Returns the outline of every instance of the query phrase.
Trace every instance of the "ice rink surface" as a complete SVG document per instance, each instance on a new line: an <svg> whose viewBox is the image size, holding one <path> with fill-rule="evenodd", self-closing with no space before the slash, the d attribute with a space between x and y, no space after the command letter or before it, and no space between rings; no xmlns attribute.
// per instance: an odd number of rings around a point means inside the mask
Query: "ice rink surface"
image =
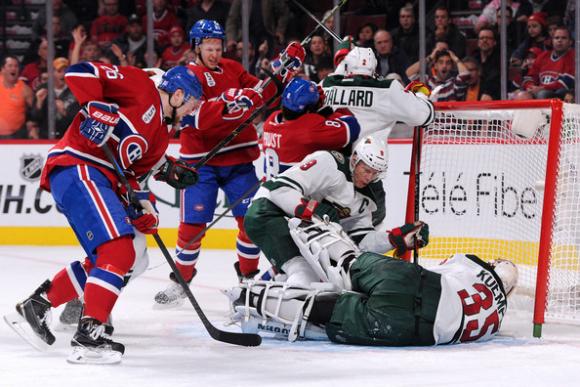
<svg viewBox="0 0 580 387"><path fill-rule="evenodd" d="M213 387L256 386L382 386L580 386L578 369L580 362L580 327L553 324L544 327L544 339L532 339L530 317L508 311L500 337L485 343L419 348L377 348L339 345L328 342L300 342L294 343L265 339L260 347L252 348L238 347L215 341L209 337L192 307L187 302L175 310L153 310L153 295L166 286L169 268L158 250L152 249L150 269L125 289L114 310L115 338L127 346L122 364L110 366L71 365L66 362L72 331L55 330L57 342L46 352L36 351L18 337L3 321L0 325L0 387L88 387L119 386L160 387L202 386ZM25 298L47 278L51 278L64 264L83 255L80 249L71 247L48 247L0 246L0 315L12 312L17 301ZM227 300L218 290L235 285L236 279L232 265L235 259L235 251L203 250L198 265L199 272L192 286L193 293L212 322L221 329L237 329L224 326L228 309ZM61 307L53 312L53 327L56 327Z"/></svg>

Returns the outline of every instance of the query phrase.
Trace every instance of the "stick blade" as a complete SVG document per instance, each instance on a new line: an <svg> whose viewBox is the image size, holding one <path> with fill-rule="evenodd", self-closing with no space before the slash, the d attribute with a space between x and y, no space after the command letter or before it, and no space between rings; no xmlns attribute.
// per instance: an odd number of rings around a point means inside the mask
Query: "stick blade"
<svg viewBox="0 0 580 387"><path fill-rule="evenodd" d="M223 331L216 328L209 330L210 336L216 340L219 341L235 345L250 347L255 347L260 345L263 339L258 334L233 332Z"/></svg>

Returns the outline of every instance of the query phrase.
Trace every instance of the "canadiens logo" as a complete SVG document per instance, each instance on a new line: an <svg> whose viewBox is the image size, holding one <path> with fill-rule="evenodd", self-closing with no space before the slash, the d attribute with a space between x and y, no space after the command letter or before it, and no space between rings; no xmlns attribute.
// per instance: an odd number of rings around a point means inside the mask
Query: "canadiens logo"
<svg viewBox="0 0 580 387"><path fill-rule="evenodd" d="M136 161L140 159L147 150L148 149L148 145L146 141L142 136L136 135L129 135L123 139L119 145L119 153L123 169L128 169L128 167Z"/></svg>
<svg viewBox="0 0 580 387"><path fill-rule="evenodd" d="M204 75L206 79L208 87L212 87L216 85L216 83L215 81L209 72L204 72Z"/></svg>
<svg viewBox="0 0 580 387"><path fill-rule="evenodd" d="M143 122L147 124L150 123L154 116L156 112L156 110L154 106L152 104L147 111L142 115L142 118Z"/></svg>
<svg viewBox="0 0 580 387"><path fill-rule="evenodd" d="M23 155L20 160L20 174L22 178L28 181L35 181L40 179L43 163L43 157L39 154L35 154L33 155Z"/></svg>

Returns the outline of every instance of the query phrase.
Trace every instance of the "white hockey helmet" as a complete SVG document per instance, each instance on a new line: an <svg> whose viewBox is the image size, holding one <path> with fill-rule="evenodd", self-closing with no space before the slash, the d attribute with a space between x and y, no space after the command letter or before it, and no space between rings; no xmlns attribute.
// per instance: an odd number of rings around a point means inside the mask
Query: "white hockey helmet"
<svg viewBox="0 0 580 387"><path fill-rule="evenodd" d="M371 136L367 136L360 139L360 140L355 147L350 158L350 166L351 172L354 172L356 166L359 161L363 161L368 166L380 172L380 173L375 181L382 179L386 173L388 168L388 150L385 142L377 140Z"/></svg>
<svg viewBox="0 0 580 387"><path fill-rule="evenodd" d="M344 72L346 76L355 75L374 76L377 65L377 60L372 48L354 47L345 57L341 63L344 67Z"/></svg>
<svg viewBox="0 0 580 387"><path fill-rule="evenodd" d="M515 288L517 284L518 278L518 268L514 263L509 260L505 259L496 259L489 262L489 264L493 267L495 272L501 280L505 291L508 297Z"/></svg>

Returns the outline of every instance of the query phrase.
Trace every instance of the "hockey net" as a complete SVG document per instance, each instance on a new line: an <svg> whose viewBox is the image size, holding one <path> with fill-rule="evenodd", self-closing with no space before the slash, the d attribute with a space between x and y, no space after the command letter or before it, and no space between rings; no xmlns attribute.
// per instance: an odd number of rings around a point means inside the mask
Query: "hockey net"
<svg viewBox="0 0 580 387"><path fill-rule="evenodd" d="M519 269L519 284L511 306L534 311L534 335L539 336L544 319L580 323L580 182L577 169L580 164L580 106L562 103L556 100L540 101L499 101L487 103L438 103L435 122L422 130L413 154L419 149L420 165L411 161L411 177L416 167L421 171L417 201L415 201L415 179L410 178L407 218L413 220L417 206L419 218L430 225L430 243L420 254L421 262L429 264L446 258L455 253L472 253L487 261L497 258L507 258L515 262Z"/></svg>

